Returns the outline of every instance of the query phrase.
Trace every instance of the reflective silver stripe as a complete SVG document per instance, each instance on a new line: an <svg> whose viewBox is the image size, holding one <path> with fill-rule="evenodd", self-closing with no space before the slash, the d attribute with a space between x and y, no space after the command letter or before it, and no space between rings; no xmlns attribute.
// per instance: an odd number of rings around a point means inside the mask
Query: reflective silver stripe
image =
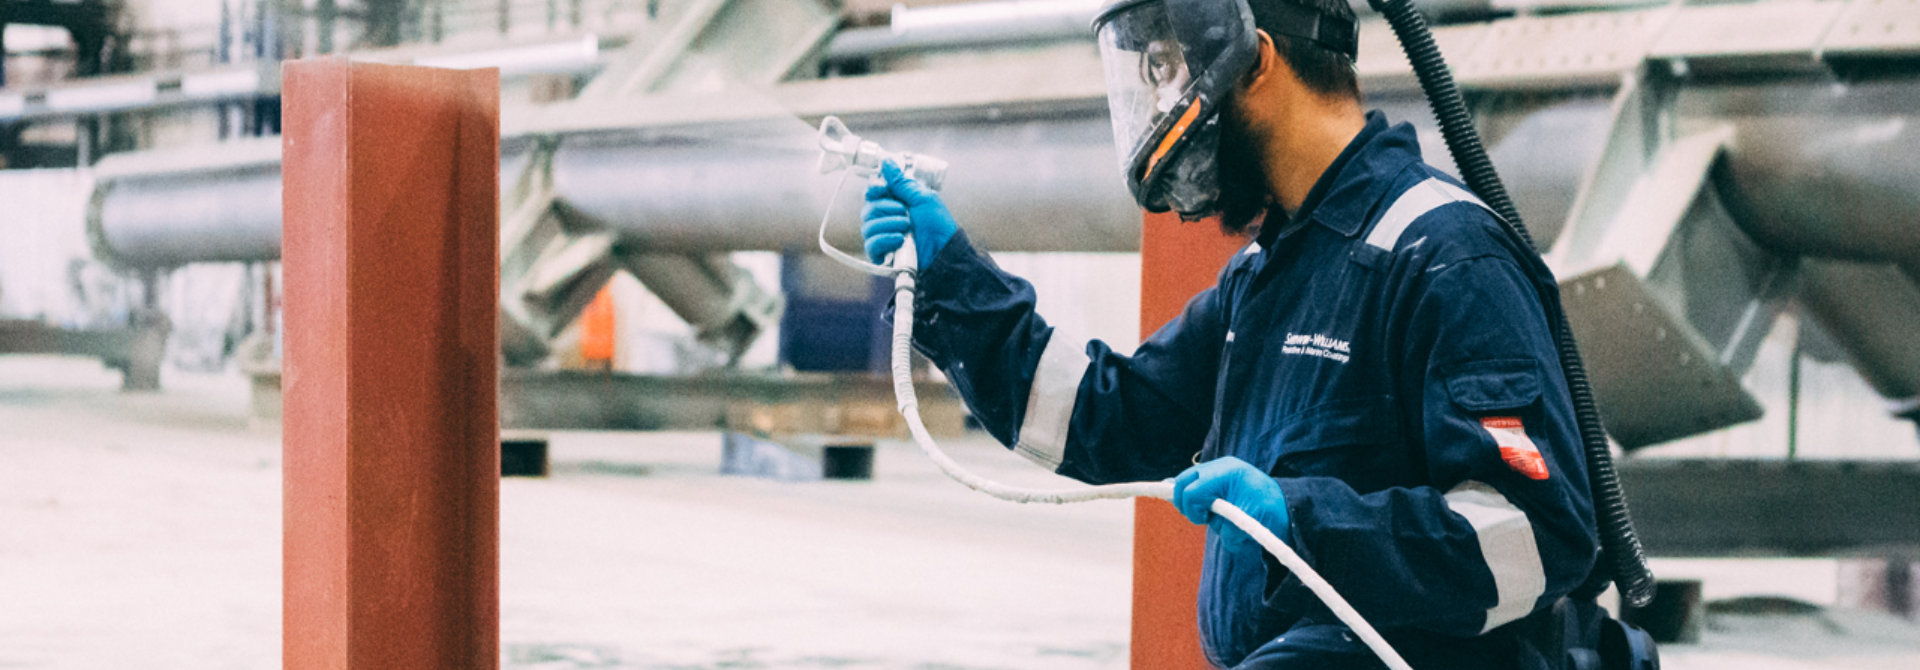
<svg viewBox="0 0 1920 670"><path fill-rule="evenodd" d="M1366 239L1367 244L1386 251L1392 251L1408 227L1422 216L1439 207L1456 202L1467 201L1486 208L1473 194L1437 178L1430 178L1410 188L1397 198L1374 226Z"/></svg>
<svg viewBox="0 0 1920 670"><path fill-rule="evenodd" d="M1528 615L1546 588L1546 579L1531 523L1523 512L1498 491L1483 483L1468 480L1443 496L1452 511L1465 518L1474 529L1496 588L1497 603L1487 613L1482 633Z"/></svg>
<svg viewBox="0 0 1920 670"><path fill-rule="evenodd" d="M1057 470L1063 458L1070 422L1077 399L1079 385L1090 363L1083 341L1068 341L1059 337L1057 330L1047 344L1036 369L1014 451L1049 470Z"/></svg>

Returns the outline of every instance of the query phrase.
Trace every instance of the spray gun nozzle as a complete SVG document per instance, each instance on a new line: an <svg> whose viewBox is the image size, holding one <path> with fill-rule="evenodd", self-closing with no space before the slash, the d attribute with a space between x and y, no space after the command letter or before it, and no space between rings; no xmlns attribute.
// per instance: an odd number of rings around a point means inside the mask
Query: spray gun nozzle
<svg viewBox="0 0 1920 670"><path fill-rule="evenodd" d="M838 117L828 116L822 120L818 134L818 142L821 153L819 167L821 174L827 174L855 166L861 147L861 139L852 133Z"/></svg>

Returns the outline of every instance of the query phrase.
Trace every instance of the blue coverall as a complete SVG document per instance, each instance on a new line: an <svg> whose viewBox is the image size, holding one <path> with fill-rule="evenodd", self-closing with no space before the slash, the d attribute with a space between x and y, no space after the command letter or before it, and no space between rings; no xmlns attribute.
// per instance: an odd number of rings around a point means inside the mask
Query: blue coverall
<svg viewBox="0 0 1920 670"><path fill-rule="evenodd" d="M1091 483L1167 479L1197 462L1233 455L1275 476L1287 502L1292 529L1281 534L1418 668L1541 668L1561 650L1538 649L1518 623L1576 590L1595 568L1598 544L1584 461L1545 309L1559 310L1557 287L1547 267L1458 183L1422 161L1413 129L1372 112L1361 132L1320 179L1294 217L1273 210L1258 238L1173 320L1125 357L1099 341L1065 341L1036 312L1032 285L1001 270L961 233L923 270L916 312L916 347L946 373L985 430L1018 453L1060 474ZM1205 651L1221 667L1375 668L1381 665L1286 569L1249 542L1237 550L1209 534L1197 612Z"/></svg>

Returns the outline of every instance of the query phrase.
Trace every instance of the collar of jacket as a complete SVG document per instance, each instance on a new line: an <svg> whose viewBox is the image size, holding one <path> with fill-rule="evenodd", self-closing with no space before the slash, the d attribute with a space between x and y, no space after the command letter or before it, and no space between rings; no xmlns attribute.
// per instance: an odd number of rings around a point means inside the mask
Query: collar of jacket
<svg viewBox="0 0 1920 670"><path fill-rule="evenodd" d="M1421 159L1416 132L1409 123L1390 125L1383 113L1375 110L1367 113L1365 126L1320 177L1303 202L1300 213L1283 226L1264 227L1258 239L1263 248L1269 248L1282 231L1297 228L1300 221L1310 221L1347 237L1356 236L1366 222L1367 216L1392 186L1394 176L1408 165ZM1284 214L1277 209L1269 212L1269 220L1282 220L1275 215Z"/></svg>

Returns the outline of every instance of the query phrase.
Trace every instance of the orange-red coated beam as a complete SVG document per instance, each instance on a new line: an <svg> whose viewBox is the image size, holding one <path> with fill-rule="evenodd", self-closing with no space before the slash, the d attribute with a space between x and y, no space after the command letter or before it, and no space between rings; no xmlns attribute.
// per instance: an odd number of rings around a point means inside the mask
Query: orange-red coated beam
<svg viewBox="0 0 1920 670"><path fill-rule="evenodd" d="M1135 504L1133 603L1130 666L1136 670L1172 670L1210 668L1200 648L1195 609L1204 543L1204 528L1187 522L1171 504L1161 500L1141 498ZM1219 271L1247 240L1224 235L1214 220L1182 223L1173 215L1147 215L1142 233L1141 330L1143 339L1180 314L1188 300L1215 283Z"/></svg>
<svg viewBox="0 0 1920 670"><path fill-rule="evenodd" d="M287 63L283 71L284 473L284 667L288 669L486 669L499 667L498 612L497 263L498 79L495 71L455 71L326 60Z"/></svg>
<svg viewBox="0 0 1920 670"><path fill-rule="evenodd" d="M609 369L613 364L616 354L617 327L612 285L608 284L601 289L580 315L581 334L580 339L580 355L587 368L594 369Z"/></svg>

